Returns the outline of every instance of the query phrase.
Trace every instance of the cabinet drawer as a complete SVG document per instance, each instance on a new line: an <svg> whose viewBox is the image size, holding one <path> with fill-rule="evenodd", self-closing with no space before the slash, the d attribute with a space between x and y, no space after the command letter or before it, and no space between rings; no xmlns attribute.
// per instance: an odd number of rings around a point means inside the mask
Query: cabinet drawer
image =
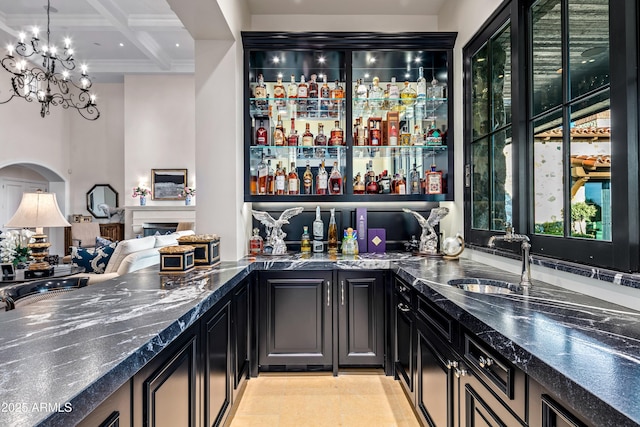
<svg viewBox="0 0 640 427"><path fill-rule="evenodd" d="M394 285L395 294L398 302L403 302L413 308L413 289L409 285L402 281L396 278Z"/></svg>
<svg viewBox="0 0 640 427"><path fill-rule="evenodd" d="M458 324L444 312L430 302L418 295L417 300L417 311L421 318L434 328L434 329L443 339L449 343L456 343L458 335L456 325Z"/></svg>
<svg viewBox="0 0 640 427"><path fill-rule="evenodd" d="M492 350L478 339L465 332L463 337L464 353L464 357L478 375L479 380L495 393L497 397L503 400L506 406L510 408L518 416L522 419L525 419L526 406L526 381L525 374Z"/></svg>

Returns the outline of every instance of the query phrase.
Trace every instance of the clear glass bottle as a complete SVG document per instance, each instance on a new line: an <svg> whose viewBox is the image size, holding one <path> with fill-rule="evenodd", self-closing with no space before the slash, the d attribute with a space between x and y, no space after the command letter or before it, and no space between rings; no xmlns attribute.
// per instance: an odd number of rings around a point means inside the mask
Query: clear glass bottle
<svg viewBox="0 0 640 427"><path fill-rule="evenodd" d="M298 174L297 174L295 162L291 162L291 166L290 171L288 175L288 195L296 195L300 194L300 183Z"/></svg>
<svg viewBox="0 0 640 427"><path fill-rule="evenodd" d="M388 99L389 105L389 109L393 110L394 108L398 106L398 104L400 97L400 91L398 86L397 85L396 81L396 77L392 77L391 82L389 86L389 94Z"/></svg>
<svg viewBox="0 0 640 427"><path fill-rule="evenodd" d="M388 141L388 145L391 146L397 146L398 144L398 133L399 135L398 129L396 126L395 122L391 123L391 127L389 130Z"/></svg>
<svg viewBox="0 0 640 427"><path fill-rule="evenodd" d="M373 78L373 83L368 95L369 101L369 107L375 110L380 109L384 100L384 91L379 85L379 79L377 76Z"/></svg>
<svg viewBox="0 0 640 427"><path fill-rule="evenodd" d="M322 253L324 250L324 244L323 240L324 234L324 225L320 213L320 208L321 207L317 206L316 211L316 217L313 223L313 253Z"/></svg>
<svg viewBox="0 0 640 427"><path fill-rule="evenodd" d="M421 194L420 174L417 169L416 163L414 163L410 175L410 194Z"/></svg>
<svg viewBox="0 0 640 427"><path fill-rule="evenodd" d="M295 128L295 118L291 118L291 126L290 133L287 139L288 143L287 145L290 146L295 146L299 145L299 137L296 129Z"/></svg>
<svg viewBox="0 0 640 427"><path fill-rule="evenodd" d="M313 175L310 166L309 161L307 161L306 169L303 175L303 189L302 187L303 194L313 194Z"/></svg>
<svg viewBox="0 0 640 427"><path fill-rule="evenodd" d="M331 215L329 223L328 232L328 240L327 245L329 254L337 254L338 249L338 245L337 226L335 218L335 208L331 208Z"/></svg>
<svg viewBox="0 0 640 427"><path fill-rule="evenodd" d="M419 76L417 80L417 102L420 104L424 104L426 100L427 94L427 85L426 80L424 76L424 72L423 67L419 67Z"/></svg>
<svg viewBox="0 0 640 427"><path fill-rule="evenodd" d="M400 97L403 105L409 107L413 105L417 96L416 92L410 85L409 81L405 81L404 86L400 93Z"/></svg>
<svg viewBox="0 0 640 427"><path fill-rule="evenodd" d="M251 256L260 255L263 251L263 247L264 243L263 239L259 234L260 229L254 227L253 233L250 239L249 246L249 252Z"/></svg>
<svg viewBox="0 0 640 427"><path fill-rule="evenodd" d="M306 255L310 254L312 249L309 232L308 230L308 226L303 226L303 231L301 239L301 253Z"/></svg>
<svg viewBox="0 0 640 427"><path fill-rule="evenodd" d="M369 142L371 146L380 146L381 144L381 131L379 127L379 122L377 121L371 122L373 127L369 130Z"/></svg>
<svg viewBox="0 0 640 427"><path fill-rule="evenodd" d="M406 181L404 177L404 170L399 170L397 178L395 182L395 193L398 194L402 195L407 194L406 189Z"/></svg>
<svg viewBox="0 0 640 427"><path fill-rule="evenodd" d="M325 168L324 160L323 159L319 168L318 173L316 177L316 194L322 195L326 195L328 192L328 174Z"/></svg>
<svg viewBox="0 0 640 427"><path fill-rule="evenodd" d="M333 167L331 173L329 177L329 193L333 195L338 195L342 194L342 176L339 170L337 162L334 162Z"/></svg>

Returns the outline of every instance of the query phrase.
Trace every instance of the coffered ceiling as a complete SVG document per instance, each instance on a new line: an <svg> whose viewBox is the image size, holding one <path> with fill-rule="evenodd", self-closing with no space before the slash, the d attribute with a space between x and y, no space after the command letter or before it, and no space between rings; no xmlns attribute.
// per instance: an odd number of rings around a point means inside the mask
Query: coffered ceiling
<svg viewBox="0 0 640 427"><path fill-rule="evenodd" d="M147 73L191 73L194 69L194 43L192 37L172 10L166 0L51 0L51 43L60 45L65 37L71 37L77 60L89 64L89 72L96 82L121 82L124 74ZM250 14L268 14L273 15L301 14L330 15L335 14L362 15L436 15L445 0L325 0L321 1L303 0L246 0ZM9 42L15 43L21 30L30 35L34 24L40 28L42 39L46 30L46 0L0 0L0 53Z"/></svg>

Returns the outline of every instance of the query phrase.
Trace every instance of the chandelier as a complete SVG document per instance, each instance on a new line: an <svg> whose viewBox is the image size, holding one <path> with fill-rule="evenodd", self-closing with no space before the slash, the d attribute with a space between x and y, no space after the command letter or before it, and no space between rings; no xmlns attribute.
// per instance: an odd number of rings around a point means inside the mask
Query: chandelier
<svg viewBox="0 0 640 427"><path fill-rule="evenodd" d="M33 35L29 43L25 42L26 35L23 31L19 35L19 40L16 45L11 44L7 46L8 53L0 63L5 70L12 74L11 83L10 97L0 103L5 104L15 97L19 97L29 102L38 101L41 107L40 114L43 118L48 115L50 106L61 106L65 109L72 108L77 110L82 117L88 120L95 120L101 115L95 103L95 94L90 93L92 83L87 73L87 66L83 64L80 67L81 74L75 82L70 72L76 70L70 38L65 38L64 43L64 48L60 49L50 43L50 0L47 0L47 19L46 44L42 45L38 37L39 31L37 27L33 27Z"/></svg>

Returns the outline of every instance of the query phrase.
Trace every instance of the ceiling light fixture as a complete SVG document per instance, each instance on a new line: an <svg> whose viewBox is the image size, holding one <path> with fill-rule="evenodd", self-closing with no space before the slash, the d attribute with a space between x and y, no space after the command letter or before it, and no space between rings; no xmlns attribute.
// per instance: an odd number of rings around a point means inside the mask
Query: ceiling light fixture
<svg viewBox="0 0 640 427"><path fill-rule="evenodd" d="M95 120L101 115L95 103L95 94L89 92L92 86L92 82L87 74L87 66L82 63L80 76L76 83L72 78L70 72L76 69L70 38L65 38L62 53L50 42L50 13L53 9L47 0L47 33L46 45L42 45L38 35L39 31L37 27L33 27L33 33L30 43L25 43L26 35L22 31L19 35L19 40L16 45L11 44L7 46L8 53L0 62L3 68L11 74L11 96L0 104L7 103L16 96L29 102L36 101L40 103L40 114L43 118L48 115L50 106L61 106L65 109L72 108L77 110L82 117L88 120Z"/></svg>

